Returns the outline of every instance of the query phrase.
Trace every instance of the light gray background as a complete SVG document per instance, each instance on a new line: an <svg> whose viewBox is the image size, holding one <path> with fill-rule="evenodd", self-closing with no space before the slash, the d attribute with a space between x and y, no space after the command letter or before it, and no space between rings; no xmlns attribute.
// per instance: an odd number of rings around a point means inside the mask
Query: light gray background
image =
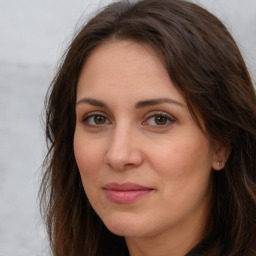
<svg viewBox="0 0 256 256"><path fill-rule="evenodd" d="M43 106L44 95L55 71L57 62L66 46L72 37L74 29L89 17L91 13L110 1L74 0L0 0L0 256L44 256L49 255L46 237L39 214L37 197L40 175L40 168L45 150L43 131L40 122L40 116ZM253 77L256 78L256 0L202 0L197 1L214 13L225 23L236 39Z"/></svg>

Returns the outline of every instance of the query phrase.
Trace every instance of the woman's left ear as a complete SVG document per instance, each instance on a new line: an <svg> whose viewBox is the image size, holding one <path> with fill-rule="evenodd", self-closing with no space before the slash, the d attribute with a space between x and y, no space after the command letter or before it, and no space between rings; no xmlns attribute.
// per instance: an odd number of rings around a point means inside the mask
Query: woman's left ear
<svg viewBox="0 0 256 256"><path fill-rule="evenodd" d="M224 146L219 145L216 149L214 154L213 156L212 167L215 171L219 171L223 169L224 168L227 161L231 152L230 146Z"/></svg>

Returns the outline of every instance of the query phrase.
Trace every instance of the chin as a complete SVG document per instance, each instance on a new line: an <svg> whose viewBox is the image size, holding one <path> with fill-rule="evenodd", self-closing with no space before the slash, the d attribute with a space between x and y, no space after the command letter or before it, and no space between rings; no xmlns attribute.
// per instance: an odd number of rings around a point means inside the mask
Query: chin
<svg viewBox="0 0 256 256"><path fill-rule="evenodd" d="M146 232L144 223L138 222L138 217L136 221L132 216L114 216L110 218L106 218L102 219L104 223L108 230L109 230L113 233L119 236L130 237L137 237L144 236Z"/></svg>

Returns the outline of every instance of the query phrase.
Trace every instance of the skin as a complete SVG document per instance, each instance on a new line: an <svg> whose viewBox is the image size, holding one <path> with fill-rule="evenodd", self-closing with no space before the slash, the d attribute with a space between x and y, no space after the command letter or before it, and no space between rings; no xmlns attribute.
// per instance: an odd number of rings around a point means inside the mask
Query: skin
<svg viewBox="0 0 256 256"><path fill-rule="evenodd" d="M185 254L199 242L204 236L205 225L210 208L209 203L211 196L211 178L212 168L219 171L223 166L217 165L217 161L224 160L224 149L215 150L200 128L195 123L187 107L186 101L170 79L160 55L149 46L126 40L116 40L102 44L92 52L84 64L78 82L76 112L77 120L74 138L74 150L77 163L85 191L92 206L109 230L118 235L124 236L131 256L148 255L164 255L180 256ZM104 188L106 184L112 182L131 182L151 188L151 192L131 203L122 204L111 201L106 195ZM153 99L166 99L162 102L155 102L147 103Z"/></svg>

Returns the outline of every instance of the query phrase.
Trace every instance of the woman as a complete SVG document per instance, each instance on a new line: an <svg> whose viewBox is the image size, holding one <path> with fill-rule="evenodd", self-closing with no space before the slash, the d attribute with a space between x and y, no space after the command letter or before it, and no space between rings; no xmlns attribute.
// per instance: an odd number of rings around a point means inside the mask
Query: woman
<svg viewBox="0 0 256 256"><path fill-rule="evenodd" d="M195 4L181 0L146 0L134 2L117 2L108 6L83 26L71 44L49 92L46 109L46 134L49 144L49 152L45 161L45 172L41 189L42 204L47 224L53 255L129 255L133 256L144 255L205 255L209 256L256 255L256 98L254 88L242 57L233 39L222 23L214 16Z"/></svg>

